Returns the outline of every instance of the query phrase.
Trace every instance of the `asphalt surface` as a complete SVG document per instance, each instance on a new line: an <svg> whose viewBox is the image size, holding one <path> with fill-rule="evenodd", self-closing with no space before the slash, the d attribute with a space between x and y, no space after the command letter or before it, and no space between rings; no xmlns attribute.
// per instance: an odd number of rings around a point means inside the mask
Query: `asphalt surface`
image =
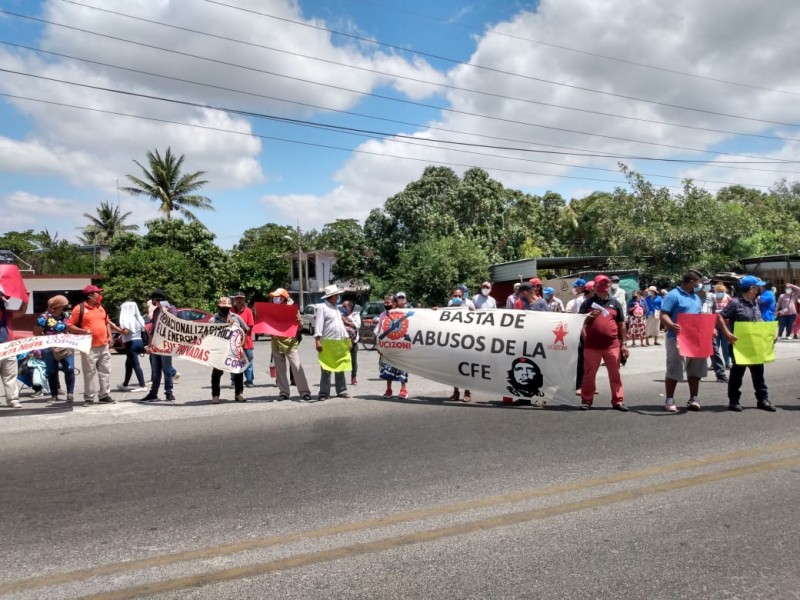
<svg viewBox="0 0 800 600"><path fill-rule="evenodd" d="M31 399L25 389L22 410L0 408L0 596L12 598L302 598L800 598L800 527L796 519L800 490L800 401L796 385L800 342L779 342L776 362L766 368L775 414L756 410L749 381L745 381L742 414L726 411L725 386L708 380L701 385L701 413L663 413L663 347L635 348L623 373L629 414L611 411L605 380L591 412L560 405L539 409L501 406L497 399L477 395L471 404L446 402L450 388L411 376L409 400L382 399L375 353L360 352L360 384L350 390L354 397L317 403L275 402L277 390L266 375L269 341L256 345L257 388L246 390L249 402L210 405L209 371L189 362L177 362L182 376L176 387L178 402L143 405L132 400L145 394L116 393L117 405L68 408ZM304 343L301 351L311 382L319 381L312 344ZM113 357L114 383L119 383L124 358ZM677 399L685 401L686 387L681 385Z"/></svg>

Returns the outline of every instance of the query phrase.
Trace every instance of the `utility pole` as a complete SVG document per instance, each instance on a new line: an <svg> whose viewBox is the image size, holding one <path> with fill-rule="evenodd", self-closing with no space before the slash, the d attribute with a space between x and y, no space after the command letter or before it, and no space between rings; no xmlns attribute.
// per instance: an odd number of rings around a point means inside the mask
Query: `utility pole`
<svg viewBox="0 0 800 600"><path fill-rule="evenodd" d="M302 312L304 308L304 303L303 266L302 254L301 237L301 230L298 222L297 231L298 268L299 292L299 299L300 311Z"/></svg>

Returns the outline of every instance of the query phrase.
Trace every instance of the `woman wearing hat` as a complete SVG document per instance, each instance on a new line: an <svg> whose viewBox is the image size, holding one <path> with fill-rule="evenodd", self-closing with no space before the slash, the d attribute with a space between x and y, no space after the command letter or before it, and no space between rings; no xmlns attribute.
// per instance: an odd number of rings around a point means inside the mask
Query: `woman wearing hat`
<svg viewBox="0 0 800 600"><path fill-rule="evenodd" d="M229 297L221 297L218 302L217 311L208 321L214 323L233 324L239 327L243 332L247 332L247 326L243 319L238 315L232 312L233 305ZM220 383L223 371L213 367L211 377L212 399L212 403L216 404L220 402ZM243 396L244 382L244 373L234 373L233 376L236 402L246 402L246 398Z"/></svg>
<svg viewBox="0 0 800 600"><path fill-rule="evenodd" d="M52 402L59 401L59 379L58 375L59 369L63 370L66 388L66 402L71 404L74 400L75 375L74 370L74 358L72 350L65 348L47 348L42 350L42 357L46 365L48 383L50 388ZM70 303L64 295L56 295L48 300L47 310L39 316L33 329L33 335L51 335L67 333L67 316L65 310Z"/></svg>
<svg viewBox="0 0 800 600"><path fill-rule="evenodd" d="M645 345L649 345L649 340L652 336L654 345L660 345L658 340L660 328L660 314L662 303L662 298L657 288L651 285L647 289L647 293L644 300L646 309L645 332Z"/></svg>

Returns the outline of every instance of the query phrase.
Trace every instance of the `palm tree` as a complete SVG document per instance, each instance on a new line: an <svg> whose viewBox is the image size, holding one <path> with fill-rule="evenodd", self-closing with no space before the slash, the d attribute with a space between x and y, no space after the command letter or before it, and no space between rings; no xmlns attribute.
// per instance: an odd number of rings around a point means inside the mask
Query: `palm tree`
<svg viewBox="0 0 800 600"><path fill-rule="evenodd" d="M118 234L126 232L138 230L140 226L133 224L125 224L132 212L121 214L119 206L113 206L107 202L101 202L100 206L96 208L96 216L85 212L83 216L89 220L90 224L83 229L82 242L86 244L107 243Z"/></svg>
<svg viewBox="0 0 800 600"><path fill-rule="evenodd" d="M158 210L166 214L166 218L170 220L172 211L176 211L191 221L198 221L197 217L188 208L213 210L210 199L204 196L193 194L208 182L200 179L206 172L200 171L189 174L181 174L181 167L185 156L176 157L168 147L165 154L161 156L157 149L147 154L150 169L149 170L137 161L133 160L141 169L143 173L143 179L130 175L125 176L136 186L120 188L128 194L137 196L144 195L161 204Z"/></svg>

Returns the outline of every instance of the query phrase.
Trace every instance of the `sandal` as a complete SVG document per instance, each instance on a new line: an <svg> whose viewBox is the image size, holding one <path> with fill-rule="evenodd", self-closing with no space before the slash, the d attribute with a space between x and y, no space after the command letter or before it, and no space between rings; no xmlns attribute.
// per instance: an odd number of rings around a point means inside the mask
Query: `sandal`
<svg viewBox="0 0 800 600"><path fill-rule="evenodd" d="M465 391L463 398L463 402L467 403L470 402L471 402L471 394L469 391Z"/></svg>

